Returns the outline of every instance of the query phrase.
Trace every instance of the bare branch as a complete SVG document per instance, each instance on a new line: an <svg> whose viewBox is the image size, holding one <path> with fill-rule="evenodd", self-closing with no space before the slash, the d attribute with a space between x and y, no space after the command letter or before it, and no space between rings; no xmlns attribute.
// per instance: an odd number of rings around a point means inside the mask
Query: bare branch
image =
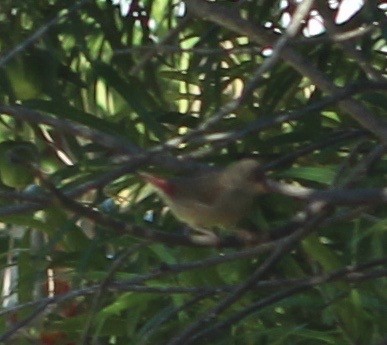
<svg viewBox="0 0 387 345"><path fill-rule="evenodd" d="M344 41L340 41L340 45L347 55L352 58L356 60L360 68L362 68L366 74L370 77L375 80L383 80L383 79L378 72L370 66L362 52L356 49L354 45L350 42ZM332 15L331 11L326 1L318 1L318 8L324 20L324 23L328 31L328 35L332 36L339 34L339 26L335 22Z"/></svg>
<svg viewBox="0 0 387 345"><path fill-rule="evenodd" d="M18 54L27 48L35 42L42 36L46 33L61 20L65 18L71 14L91 0L83 0L74 3L72 6L65 8L66 12L65 14L59 14L55 17L50 20L33 33L32 35L22 42L9 52L0 58L0 68L2 67Z"/></svg>
<svg viewBox="0 0 387 345"><path fill-rule="evenodd" d="M22 121L33 124L43 124L57 128L63 132L73 136L78 136L92 141L106 147L115 149L119 153L124 153L129 155L138 154L141 152L137 146L131 143L126 139L115 136L108 135L102 132L66 119L60 119L47 115L45 115L37 111L18 105L9 106L7 105L0 105L0 113L6 114Z"/></svg>
<svg viewBox="0 0 387 345"><path fill-rule="evenodd" d="M85 324L81 340L81 344L87 344L91 335L93 322L93 319L98 310L98 307L100 303L104 293L107 291L109 286L112 282L114 276L120 268L125 262L129 257L139 250L147 246L152 242L149 241L147 242L139 243L132 246L126 250L114 261L109 270L105 278L99 285L99 287L95 294L90 306L89 310L89 314Z"/></svg>
<svg viewBox="0 0 387 345"><path fill-rule="evenodd" d="M285 253L289 252L298 241L319 225L326 216L328 211L323 203L314 203L309 207L310 217L300 229L299 229L289 236L279 241L273 252L246 281L236 287L229 296L225 298L217 305L204 314L195 322L190 325L179 334L172 339L168 344L169 345L190 344L194 335L206 325L212 322L224 311L238 300L251 289L254 284L276 264Z"/></svg>
<svg viewBox="0 0 387 345"><path fill-rule="evenodd" d="M242 18L235 9L223 6L217 3L200 0L186 0L187 7L195 16L215 23L230 30L246 36L258 44L269 45L276 39L274 35L269 33L258 26ZM320 71L312 65L302 56L291 47L287 46L282 49L281 54L282 58L301 74L309 78L319 89L330 94L334 94L341 90ZM364 128L375 134L382 142L387 142L387 125L383 120L376 117L364 106L359 102L352 99L341 101L339 104L342 110L350 115L354 119Z"/></svg>
<svg viewBox="0 0 387 345"><path fill-rule="evenodd" d="M194 341L205 336L208 337L214 336L218 332L233 325L249 315L260 310L269 305L272 305L280 301L318 285L338 280L345 277L358 276L360 281L368 279L383 277L385 272L385 269L362 273L361 272L369 269L369 264L378 266L379 265L386 265L386 259L382 258L363 265L353 266L348 266L333 272L327 273L320 276L312 277L303 282L301 282L292 288L281 291L259 300L245 308L223 321L202 331L197 333L191 340Z"/></svg>

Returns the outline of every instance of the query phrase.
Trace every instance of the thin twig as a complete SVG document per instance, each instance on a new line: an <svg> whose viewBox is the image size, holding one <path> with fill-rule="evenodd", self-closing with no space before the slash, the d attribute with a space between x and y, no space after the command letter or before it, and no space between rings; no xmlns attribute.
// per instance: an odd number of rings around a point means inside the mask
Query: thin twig
<svg viewBox="0 0 387 345"><path fill-rule="evenodd" d="M175 54L177 53L182 54L186 53L189 54L209 56L213 55L248 54L262 54L262 48L257 46L238 46L230 48L206 48L202 47L184 48L175 45L161 44L151 45L133 46L129 48L119 49L114 50L113 55L126 55L136 53L150 52L151 51L158 54ZM359 27L352 30L329 35L325 34L317 36L301 38L292 38L288 43L294 46L308 44L313 45L330 42L339 42L351 40L362 37L373 32L379 27L378 23L373 23L368 25Z"/></svg>
<svg viewBox="0 0 387 345"><path fill-rule="evenodd" d="M383 80L383 79L377 70L374 69L367 61L362 51L358 50L358 47L351 43L344 40L339 43L344 52L351 58L355 60L360 68L370 77L375 80ZM332 11L326 1L318 1L318 9L324 21L324 24L327 30L329 35L333 36L339 34L339 26L335 22L333 18Z"/></svg>
<svg viewBox="0 0 387 345"><path fill-rule="evenodd" d="M209 310L171 340L167 345L173 345L190 344L194 336L207 325L212 323L223 312L248 292L256 282L274 266L280 259L286 253L302 238L319 225L326 216L328 210L324 210L325 204L316 204L310 206L312 206L310 211L314 214L301 228L289 236L279 241L274 251L243 284L240 284L232 293L213 308Z"/></svg>
<svg viewBox="0 0 387 345"><path fill-rule="evenodd" d="M236 290L220 303L199 320L193 323L189 326L180 334L171 340L170 345L189 344L193 342L196 337L208 330L200 331L209 322L217 318L218 315L248 291L253 284L254 278L257 280L265 273L279 260L282 255L287 252L302 238L312 231L314 227L321 226L327 220L325 215L330 211L331 207L327 202L312 202L304 214L300 213L296 217L301 217L301 220L306 222L297 230L289 236L284 238L279 244L275 251L266 259L248 280L239 286ZM384 145L379 145L359 162L358 167L367 167L373 162L375 157L379 157L381 153L385 151ZM256 308L265 306L275 302L279 298L287 297L289 293L279 293L260 300L255 305ZM304 290L303 286L291 288L291 294L300 292ZM237 312L238 317L231 317L226 325L230 325L235 319L236 322L242 318ZM251 308L246 308L244 313L240 314L243 316L251 310ZM350 184L350 179L345 184ZM351 176L356 178L356 175Z"/></svg>
<svg viewBox="0 0 387 345"><path fill-rule="evenodd" d="M10 329L1 335L0 336L0 342L4 342L9 339L14 335L21 329L27 326L28 325L42 313L47 307L50 303L49 301L45 301L45 302L40 303L40 305L36 306L32 313L28 316L19 322L17 323Z"/></svg>
<svg viewBox="0 0 387 345"><path fill-rule="evenodd" d="M240 96L224 105L207 120L201 123L196 130L190 132L185 136L179 140L172 140L165 142L164 147L166 148L179 146L184 140L189 142L198 136L205 133L227 115L238 109L254 91L263 79L263 75L267 72L277 63L280 58L281 52L286 46L291 38L295 36L301 24L302 18L307 15L314 1L315 0L309 0L302 2L302 5L298 6L295 16L295 18L289 26L285 35L278 37L273 47L273 51L270 57L265 60L263 64L258 67L253 73L253 76L249 79Z"/></svg>
<svg viewBox="0 0 387 345"><path fill-rule="evenodd" d="M103 281L99 285L99 287L95 294L90 306L89 310L89 314L84 327L83 333L81 339L81 344L87 344L91 335L92 329L93 319L98 310L98 307L101 301L102 295L108 290L109 284L113 281L114 276L123 264L124 264L128 257L132 255L139 250L153 242L150 241L146 241L133 245L122 253L113 263L108 271L106 276Z"/></svg>
<svg viewBox="0 0 387 345"><path fill-rule="evenodd" d="M239 13L234 8L226 7L215 2L208 2L204 0L186 0L187 7L194 15L202 19L213 22L225 28L246 36L256 43L266 45L270 45L276 40L275 35L264 30L264 29L241 17ZM341 90L328 77L309 62L307 58L295 51L293 47L285 46L282 50L281 57L297 71L302 75L309 78L319 89L330 94L333 94ZM359 101L352 99L340 101L339 105L342 110L347 113L363 127L373 133L383 142L387 142L387 125L385 121L377 117Z"/></svg>
<svg viewBox="0 0 387 345"><path fill-rule="evenodd" d="M279 295L271 296L266 300L262 300L246 309L235 315L225 321L205 330L203 333L198 333L195 338L204 336L235 323L234 317L237 321L267 304L289 297L292 295L289 291L299 292L300 287L305 286L309 288L319 284L342 280L354 283L361 282L370 279L385 277L387 274L387 269L381 269L369 270L372 268L387 264L387 258L379 258L363 264L347 266L341 269L324 274L303 279L289 279L274 281L270 280L257 282L253 288L255 289L273 287L283 287L292 285L292 288ZM19 330L29 325L36 317L41 312L50 304L58 304L79 296L91 294L100 289L100 283L86 288L74 290L67 293L22 304L0 311L0 316L3 315L16 312L24 308L35 307L34 313L20 322L7 332L0 336L0 342L10 338ZM176 309L175 312L187 307L192 304L198 299L199 300L215 293L227 292L235 288L232 286L223 286L211 288L179 287L150 287L142 285L136 285L129 282L111 282L109 289L111 291L132 291L167 294L186 293L200 294L180 308Z"/></svg>
<svg viewBox="0 0 387 345"><path fill-rule="evenodd" d="M6 114L22 121L36 125L37 124L43 124L57 128L62 132L74 136L78 136L92 141L108 148L112 148L118 153L124 153L129 155L142 153L139 147L131 143L125 138L109 135L103 132L75 122L67 119L59 119L19 105L14 105L10 106L6 105L0 105L0 113Z"/></svg>
<svg viewBox="0 0 387 345"><path fill-rule="evenodd" d="M71 7L66 7L66 13L62 14L59 14L50 20L45 24L38 29L31 35L29 37L19 44L13 49L0 58L0 68L4 66L4 65L18 54L27 48L35 42L62 19L66 18L71 14L91 0L83 0L74 3ZM64 11L62 9L60 12Z"/></svg>
<svg viewBox="0 0 387 345"><path fill-rule="evenodd" d="M187 16L181 20L177 27L169 31L167 35L156 45L155 45L153 50L149 50L142 58L138 63L133 66L129 72L129 74L134 75L138 74L142 68L146 65L146 63L156 55L157 55L159 49L162 49L163 45L167 44L171 41L177 36L178 36L180 32L186 28L190 22L191 22L192 18L191 16Z"/></svg>
<svg viewBox="0 0 387 345"><path fill-rule="evenodd" d="M214 325L196 334L191 341L195 341L205 336L207 340L212 337L221 330L223 330L240 321L247 316L260 310L269 305L273 305L273 304L318 285L334 281L346 276L358 276L360 280L379 278L384 276L383 271L386 270L368 271L361 273L359 271L369 270L369 262L364 265L354 266L348 266L338 270L310 278L289 289L275 293L265 298L261 299L229 317L225 320ZM376 260L370 265L386 265L386 258Z"/></svg>

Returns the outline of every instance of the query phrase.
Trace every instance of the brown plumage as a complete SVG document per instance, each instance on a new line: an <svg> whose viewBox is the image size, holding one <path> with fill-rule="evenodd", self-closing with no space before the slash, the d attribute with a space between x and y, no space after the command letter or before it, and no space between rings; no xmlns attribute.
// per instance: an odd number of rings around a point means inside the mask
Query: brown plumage
<svg viewBox="0 0 387 345"><path fill-rule="evenodd" d="M214 227L218 227L232 230L238 223L249 211L256 195L262 193L262 186L257 179L257 170L260 166L255 160L249 159L244 159L231 164L222 170L203 173L193 177L179 177L167 179L148 174L142 173L140 175L145 181L151 184L159 195L177 218L197 230L208 229Z"/></svg>

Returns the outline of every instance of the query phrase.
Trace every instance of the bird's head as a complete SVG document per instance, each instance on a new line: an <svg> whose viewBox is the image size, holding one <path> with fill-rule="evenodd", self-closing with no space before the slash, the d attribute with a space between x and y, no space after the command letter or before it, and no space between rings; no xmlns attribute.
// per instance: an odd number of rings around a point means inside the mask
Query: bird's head
<svg viewBox="0 0 387 345"><path fill-rule="evenodd" d="M169 180L165 178L142 172L138 173L138 174L143 180L151 185L160 193L162 193L167 196L172 197L175 195L176 191L176 186Z"/></svg>
<svg viewBox="0 0 387 345"><path fill-rule="evenodd" d="M243 159L233 163L224 169L222 175L227 184L236 185L251 185L256 184L260 179L260 174L259 170L260 164L256 160L250 159Z"/></svg>

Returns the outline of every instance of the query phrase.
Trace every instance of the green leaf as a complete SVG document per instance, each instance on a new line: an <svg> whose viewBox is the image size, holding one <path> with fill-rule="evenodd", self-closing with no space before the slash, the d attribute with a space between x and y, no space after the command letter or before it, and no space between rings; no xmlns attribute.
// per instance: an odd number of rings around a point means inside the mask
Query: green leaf
<svg viewBox="0 0 387 345"><path fill-rule="evenodd" d="M324 167L294 167L287 170L276 175L277 176L283 178L293 178L316 182L326 185L331 185L336 175L336 171L334 167L326 166Z"/></svg>

